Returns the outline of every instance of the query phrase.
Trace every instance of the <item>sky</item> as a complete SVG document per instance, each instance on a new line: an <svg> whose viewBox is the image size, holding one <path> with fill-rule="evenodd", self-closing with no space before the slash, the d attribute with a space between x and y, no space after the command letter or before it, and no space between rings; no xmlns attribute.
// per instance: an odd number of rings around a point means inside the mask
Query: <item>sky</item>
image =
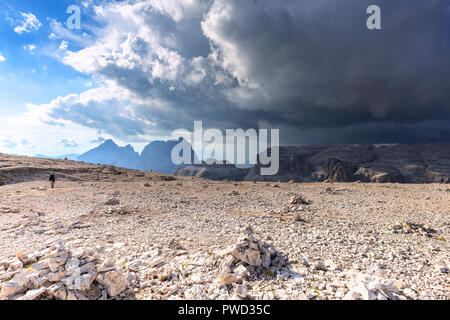
<svg viewBox="0 0 450 320"><path fill-rule="evenodd" d="M26 155L45 154L51 156L84 152L111 138L120 145L131 144L139 151L151 140L169 139L175 129L193 130L194 120L202 120L205 128L234 129L280 128L281 145L336 143L395 143L450 142L450 2L446 0L294 0L137 0L121 1L87 0L0 0L0 152ZM366 27L367 7L374 4L381 8L381 30L370 30ZM81 29L69 29L67 7L77 5L81 10Z"/></svg>

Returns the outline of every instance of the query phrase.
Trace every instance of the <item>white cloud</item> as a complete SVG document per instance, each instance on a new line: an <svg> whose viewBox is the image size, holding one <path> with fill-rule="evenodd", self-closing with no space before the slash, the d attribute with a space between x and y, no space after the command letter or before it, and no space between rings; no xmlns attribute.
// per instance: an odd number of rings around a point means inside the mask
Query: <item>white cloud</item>
<svg viewBox="0 0 450 320"><path fill-rule="evenodd" d="M30 52L36 49L36 46L34 44L30 44L28 45L24 45L23 49L26 51L30 51Z"/></svg>
<svg viewBox="0 0 450 320"><path fill-rule="evenodd" d="M0 55L0 62L2 62L6 61L6 59L1 53Z"/></svg>
<svg viewBox="0 0 450 320"><path fill-rule="evenodd" d="M16 148L19 144L19 143L15 141L8 137L0 140L1 145L6 148L8 149L12 149Z"/></svg>
<svg viewBox="0 0 450 320"><path fill-rule="evenodd" d="M6 135L0 138L0 145L8 149L22 148L23 149L25 147L31 149L35 148L35 146L28 141L28 140L24 138L20 139L18 137L14 137L9 134Z"/></svg>
<svg viewBox="0 0 450 320"><path fill-rule="evenodd" d="M409 12L421 12L420 8L427 9L421 15L423 31L404 34L399 24L391 26L392 32L376 41L382 47L389 48L401 38L404 48L421 48L412 55L396 56L401 52L409 51L395 49L383 59L373 52L374 43L368 40L366 30L350 27L360 12L351 6L332 5L326 0L318 0L305 4L296 1L180 0L137 0L117 2L100 2L96 7L89 1L96 27L85 27L92 35L83 35L69 30L55 20L50 21L51 38L63 40L59 46L55 40L53 52L67 65L92 77L101 87L79 94L60 97L47 104L31 108L37 118L48 124L84 127L98 131L95 136L107 134L124 139L139 139L159 131L192 126L192 121L202 119L210 126L221 128L225 125L255 127L262 121L275 125L287 125L303 127L336 127L372 121L373 108L379 111L385 97L397 104L390 109L403 105L414 95L420 107L427 106L431 108L438 102L447 101L448 90L442 89L447 82L441 80L446 69L441 67L444 55L430 49L434 34L442 35L426 17L440 10L427 5L425 0L420 0ZM422 72L416 68L422 60L431 62L425 69L427 77L417 77ZM387 97L386 85L378 85L392 79L394 97ZM379 68L365 69L371 66L382 66L381 70L394 70L394 77L378 73ZM333 20L328 19L327 14L335 11ZM356 38L360 46L349 46ZM437 73L441 76L434 79L430 75ZM433 113L417 113L418 117ZM406 90L410 85L418 90ZM431 57L438 59L421 59Z"/></svg>
<svg viewBox="0 0 450 320"><path fill-rule="evenodd" d="M211 54L210 41L204 34L201 24L209 5L209 1L199 0L169 1L165 0L146 0L138 1L102 4L94 8L95 18L102 28L92 29L94 41L84 43L84 49L73 51L68 50L66 39L61 42L60 51L64 52L63 62L80 72L93 76L105 84L97 90L109 93L83 103L79 102L86 94L82 94L73 99L67 97L50 103L54 106L45 114L50 118L59 120L68 120L87 127L100 129L105 133L118 137L134 139L161 131L165 133L169 133L180 126L192 126L192 119L209 118L216 118L214 121L230 123L227 119L217 118L218 108L229 110L226 89L235 85L235 80L217 62ZM79 44L83 39L77 39L57 21L51 21L53 38L72 39ZM95 90L87 90L89 96ZM115 90L111 96L111 87ZM113 96L120 91L120 96ZM179 123L182 116L184 123Z"/></svg>
<svg viewBox="0 0 450 320"><path fill-rule="evenodd" d="M53 40L60 39L69 40L80 45L84 45L85 46L91 44L92 40L91 36L86 33L79 34L72 31L68 29L61 23L54 19L50 19L50 26L51 32L49 38Z"/></svg>
<svg viewBox="0 0 450 320"><path fill-rule="evenodd" d="M69 121L59 121L52 119L46 115L47 105L40 106L35 109L30 105L27 112L14 116L6 116L1 118L4 122L0 135L0 152L4 152L18 154L24 154L32 156L37 152L49 155L56 155L68 153L67 151L80 153L86 151L92 146L90 141L94 137L98 136L98 130L89 128ZM57 142L62 139L73 140L76 136L76 143L80 146L69 148Z"/></svg>
<svg viewBox="0 0 450 320"><path fill-rule="evenodd" d="M64 40L60 43L60 47L59 45L58 50L62 51L66 51L68 47L68 42Z"/></svg>
<svg viewBox="0 0 450 320"><path fill-rule="evenodd" d="M104 137L100 136L94 139L90 140L90 143L95 144L100 144L106 141L106 139Z"/></svg>
<svg viewBox="0 0 450 320"><path fill-rule="evenodd" d="M127 70L141 70L151 82L155 80L170 81L177 81L188 71L192 70L191 59L183 56L183 41L189 41L181 36L183 28L192 28L191 24L195 21L199 26L205 1L168 1L148 0L134 3L109 4L95 7L96 16L104 25L103 29L98 31L97 40L94 44L76 52L69 52L63 61L78 71L88 73L101 72L105 69L116 68ZM201 38L207 46L207 40L200 34L190 33L191 41ZM180 24L178 31L176 24Z"/></svg>
<svg viewBox="0 0 450 320"><path fill-rule="evenodd" d="M23 18L19 25L14 28L14 31L19 34L25 33L29 33L33 31L37 31L42 25L41 23L34 14L30 13L22 13L21 11L22 18Z"/></svg>
<svg viewBox="0 0 450 320"><path fill-rule="evenodd" d="M51 125L67 127L78 126L82 126L103 132L108 133L120 138L126 139L130 137L139 140L146 139L146 133L151 132L155 124L148 120L137 115L132 106L144 106L145 102L138 98L133 98L133 94L125 89L112 85L88 90L80 94L71 94L64 97L59 97L55 99L48 104L40 105L29 104L26 116L32 118L37 119L42 122Z"/></svg>
<svg viewBox="0 0 450 320"><path fill-rule="evenodd" d="M79 146L73 139L69 139L65 138L63 139L61 139L57 140L57 143L62 145L63 146L67 148L75 148Z"/></svg>

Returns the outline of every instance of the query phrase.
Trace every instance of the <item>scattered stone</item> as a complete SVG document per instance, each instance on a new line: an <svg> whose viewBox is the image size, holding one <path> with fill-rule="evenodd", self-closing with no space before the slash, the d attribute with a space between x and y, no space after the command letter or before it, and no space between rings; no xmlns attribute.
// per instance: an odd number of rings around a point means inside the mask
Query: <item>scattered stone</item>
<svg viewBox="0 0 450 320"><path fill-rule="evenodd" d="M160 180L163 181L169 182L178 180L173 176L160 176Z"/></svg>
<svg viewBox="0 0 450 320"><path fill-rule="evenodd" d="M324 265L322 261L318 261L315 265L315 269L318 270L324 271L328 271L327 267Z"/></svg>
<svg viewBox="0 0 450 320"><path fill-rule="evenodd" d="M307 221L303 218L301 214L297 213L294 218L294 221L299 222L306 223Z"/></svg>
<svg viewBox="0 0 450 320"><path fill-rule="evenodd" d="M136 208L132 208L125 206L115 206L117 207L108 208L104 208L99 211L94 211L94 213L97 213L101 215L121 215L119 216L129 215L133 214L137 212L137 210Z"/></svg>
<svg viewBox="0 0 450 320"><path fill-rule="evenodd" d="M43 287L38 289L33 290L29 290L24 296L17 299L18 300L38 300L47 290L47 288Z"/></svg>
<svg viewBox="0 0 450 320"><path fill-rule="evenodd" d="M310 203L310 201L306 200L301 196L300 195L296 195L292 197L291 197L288 203L288 204L293 205L309 205Z"/></svg>
<svg viewBox="0 0 450 320"><path fill-rule="evenodd" d="M222 275L220 279L220 283L227 285L240 282L243 279L235 274L229 273L228 274Z"/></svg>
<svg viewBox="0 0 450 320"><path fill-rule="evenodd" d="M239 297L241 298L245 298L247 297L247 293L248 291L246 286L244 285L237 285L235 288L234 294Z"/></svg>
<svg viewBox="0 0 450 320"><path fill-rule="evenodd" d="M20 213L20 209L16 208L2 207L0 207L0 213L5 213L3 214L12 213Z"/></svg>
<svg viewBox="0 0 450 320"><path fill-rule="evenodd" d="M430 237L434 237L437 232L437 230L433 229L426 225L422 224L415 223L410 221L406 222L405 222L394 225L391 229L393 233L400 233L407 234L416 233L425 236Z"/></svg>
<svg viewBox="0 0 450 320"><path fill-rule="evenodd" d="M240 265L234 269L234 273L241 277L242 278L243 278L249 274L249 272L247 268L243 265Z"/></svg>
<svg viewBox="0 0 450 320"><path fill-rule="evenodd" d="M103 297L102 293L103 287L108 297L126 297L125 290L129 287L129 283L122 273L116 269L114 260L110 258L101 259L96 249L88 248L81 248L67 249L62 242L51 243L46 249L29 255L20 250L16 255L17 260L9 261L2 261L0 265L4 268L6 266L13 271L0 276L1 299L33 300L42 299L75 300L86 300L93 297L93 292L98 292L96 299ZM27 262L35 261L25 268L22 261Z"/></svg>
<svg viewBox="0 0 450 320"><path fill-rule="evenodd" d="M363 274L359 274L354 277L352 282L347 285L349 291L343 298L343 300L394 300L407 299L404 295L399 289L392 281L374 276L367 275Z"/></svg>
<svg viewBox="0 0 450 320"><path fill-rule="evenodd" d="M113 206L120 205L120 200L117 198L112 198L110 199L104 203L104 205L109 206Z"/></svg>

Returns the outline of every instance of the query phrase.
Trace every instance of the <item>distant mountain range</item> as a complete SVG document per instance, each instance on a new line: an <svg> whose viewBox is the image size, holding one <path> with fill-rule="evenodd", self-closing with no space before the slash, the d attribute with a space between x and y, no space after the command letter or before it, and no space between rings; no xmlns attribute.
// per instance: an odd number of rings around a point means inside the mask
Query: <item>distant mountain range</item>
<svg viewBox="0 0 450 320"><path fill-rule="evenodd" d="M80 155L77 160L89 163L98 164L113 165L119 167L129 168L133 169L135 165L139 159L139 153L135 151L131 145L129 145L122 147L118 146L113 140L107 140L99 146Z"/></svg>
<svg viewBox="0 0 450 320"><path fill-rule="evenodd" d="M57 156L51 157L53 156L48 156L41 154L37 154L33 157L39 158L52 159L66 159L76 161L80 155L78 154L70 154Z"/></svg>
<svg viewBox="0 0 450 320"><path fill-rule="evenodd" d="M131 145L123 147L118 146L112 139L106 141L99 146L77 157L77 161L82 161L87 163L113 165L119 167L140 170L160 172L162 173L171 174L176 170L182 167L182 165L176 165L172 162L171 155L172 149L183 140L155 141L148 144L143 150L141 154L135 151ZM191 157L195 157L195 154L191 146Z"/></svg>
<svg viewBox="0 0 450 320"><path fill-rule="evenodd" d="M450 183L450 143L421 144L353 145L323 145L280 147L280 169L277 175L271 176L260 176L260 170L262 166L258 164L252 167L237 167L231 164L209 166L204 163L199 165L176 165L172 162L171 155L172 149L183 140L157 141L149 143L143 150L141 154L135 151L131 145L120 147L112 140L108 140L99 146L79 156L72 154L55 157L47 157L39 154L35 157L55 159L66 159L81 161L88 163L112 165L125 168L188 176L194 176L217 180L228 179L238 181L281 181L314 182L318 181L345 182L357 181L368 182L429 183L437 182ZM191 159L195 159L196 155L189 143L191 154Z"/></svg>
<svg viewBox="0 0 450 320"><path fill-rule="evenodd" d="M175 175L194 176L216 180L273 181L318 182L322 181L335 182L351 182L355 181L384 183L385 182L410 183L450 183L450 143L432 143L428 144L402 144L368 145L323 145L280 147L280 169L277 175L271 176L260 176L260 170L262 166L258 164L248 169L240 169L233 165L217 165L209 166L205 164L186 166L175 171Z"/></svg>

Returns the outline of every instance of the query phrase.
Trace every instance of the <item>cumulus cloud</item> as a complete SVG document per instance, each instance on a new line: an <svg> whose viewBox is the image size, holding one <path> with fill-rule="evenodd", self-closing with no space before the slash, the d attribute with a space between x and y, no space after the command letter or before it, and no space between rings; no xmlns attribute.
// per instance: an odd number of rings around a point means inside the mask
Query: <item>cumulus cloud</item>
<svg viewBox="0 0 450 320"><path fill-rule="evenodd" d="M31 13L23 13L21 12L22 19L18 25L14 28L14 31L19 34L25 33L29 33L33 31L37 31L42 25L38 18L33 14Z"/></svg>
<svg viewBox="0 0 450 320"><path fill-rule="evenodd" d="M18 147L22 147L33 148L35 146L26 139L19 139L10 135L7 135L3 137L0 137L0 145L8 149L14 149Z"/></svg>
<svg viewBox="0 0 450 320"><path fill-rule="evenodd" d="M80 45L88 45L92 43L92 38L88 33L84 32L81 34L68 29L61 23L54 19L49 19L50 28L51 32L48 38L53 40L58 39L62 39L69 40Z"/></svg>
<svg viewBox="0 0 450 320"><path fill-rule="evenodd" d="M78 144L72 139L59 139L57 142L67 148L74 148L78 147Z"/></svg>
<svg viewBox="0 0 450 320"><path fill-rule="evenodd" d="M0 55L0 62L5 62L6 60L6 59L1 53Z"/></svg>
<svg viewBox="0 0 450 320"><path fill-rule="evenodd" d="M59 97L45 105L29 105L29 116L41 119L44 123L63 127L67 125L75 124L89 128L96 129L100 132L105 132L117 137L123 138L144 136L148 132L152 132L153 122L141 117L135 112L135 108L143 103L143 101L133 97L132 93L117 86L111 85L111 86L92 89L80 94L73 94L63 97ZM124 97L129 97L125 101Z"/></svg>
<svg viewBox="0 0 450 320"><path fill-rule="evenodd" d="M284 141L313 142L358 141L362 142L407 141L408 134L414 133L415 141L429 140L433 141L448 140L448 125L450 121L450 67L448 63L450 16L449 3L444 0L392 1L378 0L382 13L382 31L371 31L366 28L366 9L374 1L358 0L342 2L322 0L308 1L293 1L186 0L180 1L145 0L103 4L95 7L93 17L103 27L93 31L92 42L79 51L66 51L63 62L80 72L103 79L104 87L97 89L95 99L90 89L87 94L56 99L46 115L56 121L70 121L119 137L142 137L154 133L192 127L193 120L203 120L207 127L257 127L261 125L285 128L281 133ZM52 29L55 34L62 34L61 26L55 22Z"/></svg>

